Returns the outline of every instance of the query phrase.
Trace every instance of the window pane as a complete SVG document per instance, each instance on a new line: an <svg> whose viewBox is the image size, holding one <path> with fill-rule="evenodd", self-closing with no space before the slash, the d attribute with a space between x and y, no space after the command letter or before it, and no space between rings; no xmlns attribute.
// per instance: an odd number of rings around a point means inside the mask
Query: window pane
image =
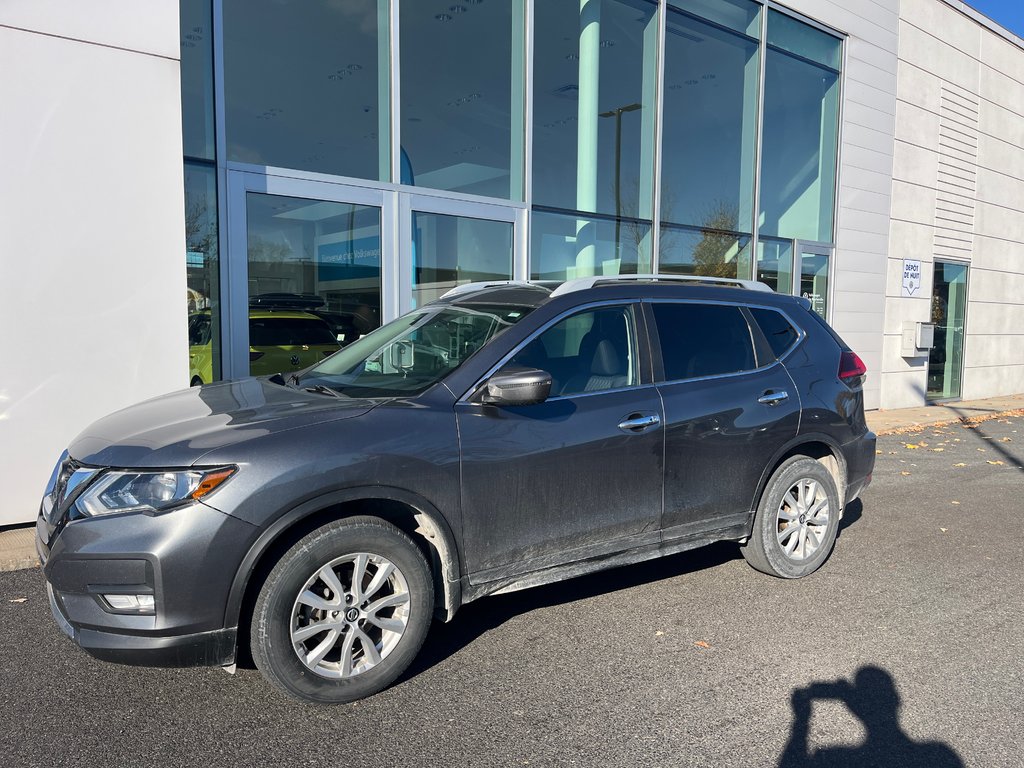
<svg viewBox="0 0 1024 768"><path fill-rule="evenodd" d="M420 212L413 212L413 235L414 239L413 262L413 306L419 306L437 298L456 285L475 281L511 279L512 274L513 224L505 222Z"/></svg>
<svg viewBox="0 0 1024 768"><path fill-rule="evenodd" d="M666 380L670 381L698 377L733 373L756 368L749 327L739 308L734 306L687 303L656 303L652 305L659 335Z"/></svg>
<svg viewBox="0 0 1024 768"><path fill-rule="evenodd" d="M827 318L828 294L829 255L823 254L802 252L800 256L801 283L800 288L800 295L811 302L812 309L824 318Z"/></svg>
<svg viewBox="0 0 1024 768"><path fill-rule="evenodd" d="M787 15L770 10L768 22L767 43L771 45L835 70L840 70L841 52L841 40L836 37Z"/></svg>
<svg viewBox="0 0 1024 768"><path fill-rule="evenodd" d="M931 305L931 322L935 323L934 344L929 353L927 388L927 398L932 399L960 398L961 394L961 380L963 369L963 355L968 274L968 265L936 261L934 265L933 291Z"/></svg>
<svg viewBox="0 0 1024 768"><path fill-rule="evenodd" d="M402 183L432 188L521 200L524 147L523 113L524 97L524 0L489 0L485 3L433 4L420 1L400 3Z"/></svg>
<svg viewBox="0 0 1024 768"><path fill-rule="evenodd" d="M632 312L628 307L606 307L576 314L559 322L521 350L509 362L507 367L533 367L549 372L553 379L551 395L569 395L634 386L638 381L635 336Z"/></svg>
<svg viewBox="0 0 1024 768"><path fill-rule="evenodd" d="M697 275L730 278L749 279L751 274L750 251L750 236L712 230L700 230L678 227L663 227L661 231L659 273Z"/></svg>
<svg viewBox="0 0 1024 768"><path fill-rule="evenodd" d="M388 0L224 0L224 52L227 150L229 160L379 180L390 180L388 36Z"/></svg>
<svg viewBox="0 0 1024 768"><path fill-rule="evenodd" d="M535 210L532 215L531 232L531 274L534 279L563 281L585 276L647 273L651 272L650 223L626 220L587 218Z"/></svg>
<svg viewBox="0 0 1024 768"><path fill-rule="evenodd" d="M752 308L750 310L766 339L772 351L776 357L780 357L797 341L798 333L790 324L782 314L772 310Z"/></svg>
<svg viewBox="0 0 1024 768"><path fill-rule="evenodd" d="M657 37L657 5L641 0L546 0L535 4L533 199L537 205L645 219L652 216L651 190L653 172Z"/></svg>
<svg viewBox="0 0 1024 768"><path fill-rule="evenodd" d="M662 219L668 222L744 232L751 230L756 146L758 74L758 42L708 25L681 13L669 11L667 31L662 173Z"/></svg>
<svg viewBox="0 0 1024 768"><path fill-rule="evenodd" d="M669 5L692 14L753 37L760 38L759 6L748 0L672 0Z"/></svg>
<svg viewBox="0 0 1024 768"><path fill-rule="evenodd" d="M220 379L219 292L219 264L218 253L216 177L214 167L186 163L184 171L187 296L189 324L190 383L209 383Z"/></svg>
<svg viewBox="0 0 1024 768"><path fill-rule="evenodd" d="M180 0L180 24L182 119L184 156L210 160L215 159L213 84L212 25L211 0Z"/></svg>
<svg viewBox="0 0 1024 768"><path fill-rule="evenodd" d="M836 72L801 60L770 47L766 54L765 96L762 160L760 231L765 235L825 242L832 241L838 121L839 76ZM825 34L811 29L817 35Z"/></svg>
<svg viewBox="0 0 1024 768"><path fill-rule="evenodd" d="M789 294L793 292L793 241L772 239L761 237L758 242L758 249L756 275L756 280L768 284L775 292Z"/></svg>
<svg viewBox="0 0 1024 768"><path fill-rule="evenodd" d="M381 239L380 208L281 196L247 193L248 273L250 316L250 364L252 375L288 372L309 366L380 326L380 275Z"/></svg>

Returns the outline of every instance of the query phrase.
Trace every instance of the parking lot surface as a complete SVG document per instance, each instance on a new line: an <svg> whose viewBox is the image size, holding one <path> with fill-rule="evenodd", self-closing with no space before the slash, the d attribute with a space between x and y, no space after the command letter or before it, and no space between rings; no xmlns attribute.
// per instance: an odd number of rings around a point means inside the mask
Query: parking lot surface
<svg viewBox="0 0 1024 768"><path fill-rule="evenodd" d="M1020 614L1024 580L1020 554L1024 515L1024 418L1002 418L971 427L951 426L880 438L873 486L848 509L834 554L820 572L798 582L773 579L748 568L735 545L723 544L662 560L468 604L449 625L435 625L420 659L396 686L366 701L330 709L298 704L273 691L253 669L231 676L215 669L157 670L114 666L90 659L61 635L51 619L39 568L0 574L0 762L5 766L143 765L592 766L700 766L923 765L1020 766L1024 760L1024 736L1018 717L1024 682L1024 634Z"/></svg>

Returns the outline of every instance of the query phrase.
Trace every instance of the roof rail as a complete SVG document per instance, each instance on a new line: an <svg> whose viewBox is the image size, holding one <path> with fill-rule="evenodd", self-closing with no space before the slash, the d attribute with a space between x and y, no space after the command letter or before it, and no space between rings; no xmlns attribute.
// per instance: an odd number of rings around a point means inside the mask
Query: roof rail
<svg viewBox="0 0 1024 768"><path fill-rule="evenodd" d="M573 292L588 289L600 284L624 281L654 281L697 282L713 284L738 286L750 290L773 292L767 284L758 281L694 275L643 274L631 275L591 276L578 278L564 282L551 293L552 298Z"/></svg>
<svg viewBox="0 0 1024 768"><path fill-rule="evenodd" d="M495 281L488 281L472 282L455 286L443 294L440 298L445 299L482 290L486 288L504 286L527 287L536 287L534 284L527 281L517 280L497 280Z"/></svg>

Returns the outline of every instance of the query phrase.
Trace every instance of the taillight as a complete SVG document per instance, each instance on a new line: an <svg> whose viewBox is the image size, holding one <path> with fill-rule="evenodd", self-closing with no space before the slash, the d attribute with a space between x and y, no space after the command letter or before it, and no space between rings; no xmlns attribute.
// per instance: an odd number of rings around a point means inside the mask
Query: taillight
<svg viewBox="0 0 1024 768"><path fill-rule="evenodd" d="M250 362L254 362L258 360L266 354L263 352L251 350L250 353Z"/></svg>
<svg viewBox="0 0 1024 768"><path fill-rule="evenodd" d="M841 356L839 366L838 377L850 386L856 386L865 375L867 371L866 366L858 355L852 351L844 351Z"/></svg>

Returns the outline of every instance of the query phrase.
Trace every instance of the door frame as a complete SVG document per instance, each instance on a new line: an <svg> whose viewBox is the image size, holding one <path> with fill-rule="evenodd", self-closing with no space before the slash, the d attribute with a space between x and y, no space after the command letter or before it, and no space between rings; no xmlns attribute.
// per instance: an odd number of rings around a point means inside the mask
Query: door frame
<svg viewBox="0 0 1024 768"><path fill-rule="evenodd" d="M803 253L826 256L828 260L828 265L826 278L828 291L825 310L825 320L831 324L834 291L835 261L836 248L833 244L815 241L797 239L793 240L792 288L792 294L800 297L800 286L802 278L801 257Z"/></svg>
<svg viewBox="0 0 1024 768"><path fill-rule="evenodd" d="M528 209L524 203L510 202L506 204L462 193L430 191L410 186L342 178L323 174L239 163L228 163L223 197L222 254L219 265L221 378L225 380L249 376L247 200L248 192L376 207L381 211L381 322L388 322L412 309L412 258L413 242L412 215L415 211L506 222L513 225L512 280L528 279Z"/></svg>

